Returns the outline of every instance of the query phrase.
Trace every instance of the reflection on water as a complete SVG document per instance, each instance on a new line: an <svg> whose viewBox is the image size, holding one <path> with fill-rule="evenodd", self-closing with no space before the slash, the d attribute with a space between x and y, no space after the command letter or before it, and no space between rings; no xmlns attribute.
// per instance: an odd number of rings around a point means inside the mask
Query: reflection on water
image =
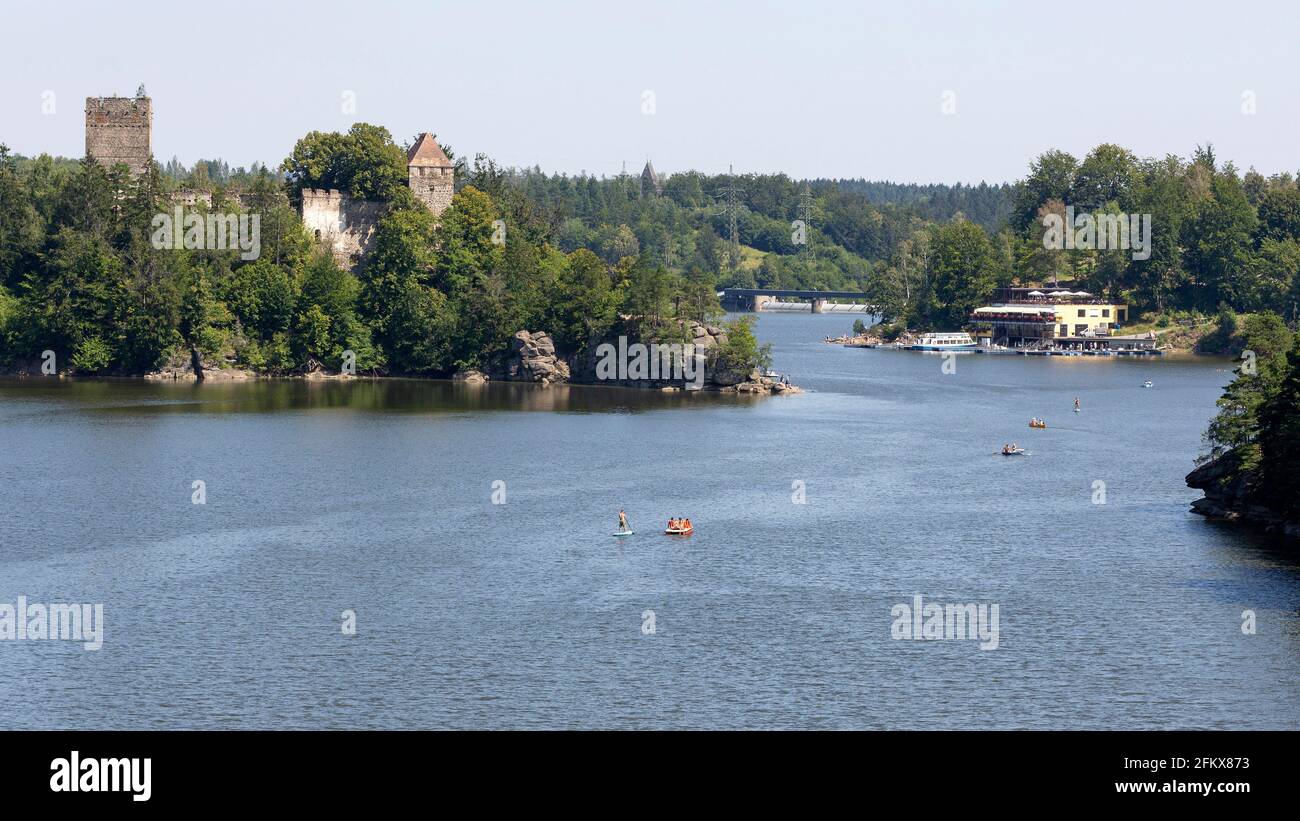
<svg viewBox="0 0 1300 821"><path fill-rule="evenodd" d="M821 338L849 330L851 316L760 315L757 335L774 343L775 365L808 393L762 398L579 386L470 385L422 380L276 381L193 384L31 379L0 382L0 600L103 602L105 646L92 654L63 642L0 642L0 727L371 727L1300 728L1300 569L1293 554L1242 528L1208 522L1186 510L1196 494L1183 483L1228 372L1222 362L1182 357L1148 361L966 356L946 375L940 357L822 345ZM892 641L891 608L918 593L928 601L998 603L1002 620L998 650L982 651L971 643ZM697 531L687 540L659 534L670 515L690 517ZM637 535L612 539L618 510L626 510ZM1032 455L1013 460L994 455L1009 440L1027 446ZM340 633L342 611L357 612L357 636ZM1243 610L1257 613L1258 634L1241 633ZM193 481L205 482L206 504L191 504ZM644 611L655 611L656 633L642 633ZM1106 504L1094 504L1094 482L1106 483ZM1048 419L1048 430L1028 430L1030 416Z"/></svg>
<svg viewBox="0 0 1300 821"><path fill-rule="evenodd" d="M346 409L365 411L437 413L487 411L610 412L679 409L706 406L747 405L759 400L751 395L729 394L707 391L669 391L608 387L597 385L538 385L504 382L473 384L443 380L394 379L260 379L198 382L156 382L131 379L110 380L66 379L53 384L43 380L0 377L0 387L28 402L45 400L126 411L148 404L157 405L160 412L265 412L283 410Z"/></svg>

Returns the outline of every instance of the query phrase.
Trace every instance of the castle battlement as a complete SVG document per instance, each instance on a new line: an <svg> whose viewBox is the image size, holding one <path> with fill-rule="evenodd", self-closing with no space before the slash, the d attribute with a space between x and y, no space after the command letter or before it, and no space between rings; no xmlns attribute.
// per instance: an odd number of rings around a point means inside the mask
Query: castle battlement
<svg viewBox="0 0 1300 821"><path fill-rule="evenodd" d="M136 97L87 97L85 111L86 154L107 167L120 163L126 164L134 175L144 174L152 162L152 102L142 88ZM387 210L387 203L353 200L339 190L308 188L301 191L301 217L306 229L319 242L328 246L340 265L353 269L367 252L378 222ZM437 217L451 204L455 182L455 166L430 132L422 133L408 152L408 185L416 197ZM173 202L184 207L212 206L213 195L203 191L182 190L174 193Z"/></svg>
<svg viewBox="0 0 1300 821"><path fill-rule="evenodd" d="M303 200L322 203L329 202L340 202L346 198L342 192L336 189L326 189L304 188L301 193Z"/></svg>
<svg viewBox="0 0 1300 821"><path fill-rule="evenodd" d="M387 210L387 202L353 200L339 190L331 189L304 188L301 192L300 214L305 227L317 241L329 247L336 261L343 267L355 268L368 251L378 222ZM454 192L455 173L453 164L431 133L422 134L408 152L408 185L416 197L437 217L450 205Z"/></svg>
<svg viewBox="0 0 1300 821"><path fill-rule="evenodd" d="M136 176L147 170L152 160L151 131L152 123L152 106L150 97L87 97L85 112L86 155L95 159L106 167L124 162Z"/></svg>

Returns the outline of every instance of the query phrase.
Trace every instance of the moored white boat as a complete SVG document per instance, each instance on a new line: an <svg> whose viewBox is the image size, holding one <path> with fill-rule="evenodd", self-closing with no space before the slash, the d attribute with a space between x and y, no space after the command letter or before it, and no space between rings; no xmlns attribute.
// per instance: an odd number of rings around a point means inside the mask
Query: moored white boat
<svg viewBox="0 0 1300 821"><path fill-rule="evenodd" d="M928 351L947 351L976 350L978 346L968 333L961 332L953 333L924 333L910 348L911 350Z"/></svg>

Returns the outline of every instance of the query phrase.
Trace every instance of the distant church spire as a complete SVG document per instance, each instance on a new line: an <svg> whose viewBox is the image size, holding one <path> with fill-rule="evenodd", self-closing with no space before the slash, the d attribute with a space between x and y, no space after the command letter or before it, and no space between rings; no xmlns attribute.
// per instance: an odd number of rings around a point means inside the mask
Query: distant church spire
<svg viewBox="0 0 1300 821"><path fill-rule="evenodd" d="M659 179L650 161L648 159L640 177L640 194L643 198L648 195L659 195L661 192L661 187Z"/></svg>

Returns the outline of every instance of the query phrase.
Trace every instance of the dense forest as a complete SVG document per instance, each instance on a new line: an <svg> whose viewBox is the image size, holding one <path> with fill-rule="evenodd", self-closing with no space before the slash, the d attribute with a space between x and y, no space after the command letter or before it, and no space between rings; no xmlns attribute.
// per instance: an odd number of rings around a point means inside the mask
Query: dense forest
<svg viewBox="0 0 1300 821"><path fill-rule="evenodd" d="M1294 515L1300 390L1300 346L1293 339L1300 311L1300 186L1290 173L1266 177L1218 161L1208 145L1183 158L1141 159L1118 145L1099 145L1081 160L1059 150L1043 153L1015 185L941 186L846 180L797 181L782 175L671 174L656 187L631 177L600 178L501 168L484 156L458 160L456 197L438 221L406 188L405 150L381 127L358 123L345 134L307 134L278 168L231 168L221 160L155 165L140 177L87 160L15 157L0 145L0 366L26 367L49 349L65 371L142 374L180 356L281 375L338 366L346 350L354 353L358 371L436 376L494 364L518 329L547 330L564 353L577 357L628 316L646 340L681 340L684 320L706 322L720 315L715 292L726 285L865 290L895 327L954 329L1000 285L1066 282L1126 302L1155 324L1186 314L1219 318L1213 335L1221 349L1248 350L1252 360L1227 390L1207 438L1210 458L1231 466L1226 481L1249 477L1257 497ZM235 251L158 249L150 240L151 219L171 209L176 189L211 191L214 210L260 214L261 254L250 261ZM369 254L355 272L345 270L307 236L295 207L299 191L325 186L387 203ZM1077 213L1150 215L1149 252L1047 248L1043 226L1070 207ZM762 361L762 353L746 323L734 323L722 361L739 369Z"/></svg>
<svg viewBox="0 0 1300 821"><path fill-rule="evenodd" d="M521 329L546 330L565 354L579 356L624 316L636 317L636 333L646 341L685 341L685 320L704 322L720 315L712 276L674 271L635 247L611 260L583 247L564 248L547 213L484 161L462 169L462 185L439 221L406 187L406 153L383 128L359 124L346 133L304 136L276 174L264 168L232 173L220 163L199 164L177 180L157 165L134 179L123 165L107 169L90 160L73 162L45 157L20 161L0 146L0 364L29 368L44 351L53 351L60 371L142 374L169 362L199 361L283 374L338 368L349 351L359 372L430 375L491 366L506 353L512 335ZM152 220L172 210L171 193L182 187L213 191L212 211L256 213L260 220L260 255L243 260L238 251L155 248ZM307 236L293 201L303 186L338 188L355 197L385 201L369 255L354 273L343 269ZM763 355L746 323L732 322L718 361L739 370L762 362ZM226 187L216 179L239 177L243 185ZM498 238L498 220L509 228Z"/></svg>
<svg viewBox="0 0 1300 821"><path fill-rule="evenodd" d="M1246 517L1300 536L1300 334L1292 333L1274 313L1250 316L1238 330L1244 341L1243 362L1218 403L1220 409L1205 436L1210 449L1201 459L1202 464L1188 478L1188 483L1205 491L1207 497L1196 506L1211 515Z"/></svg>

